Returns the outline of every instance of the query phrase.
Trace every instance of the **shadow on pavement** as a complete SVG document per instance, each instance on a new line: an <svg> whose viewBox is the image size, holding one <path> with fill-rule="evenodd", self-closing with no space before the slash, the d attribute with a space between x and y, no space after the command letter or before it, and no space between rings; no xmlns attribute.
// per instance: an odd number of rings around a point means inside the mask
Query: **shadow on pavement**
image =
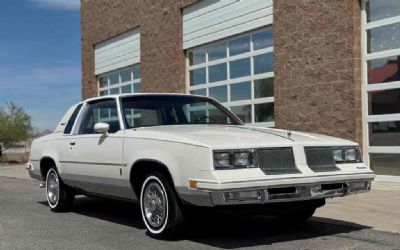
<svg viewBox="0 0 400 250"><path fill-rule="evenodd" d="M82 196L76 196L74 203L74 207L72 211L74 213L107 221L114 223L117 223L122 225L134 227L140 229L146 229L142 221L139 204L137 204L126 202L95 198ZM43 205L48 206L47 201L38 202Z"/></svg>
<svg viewBox="0 0 400 250"><path fill-rule="evenodd" d="M268 245L275 243L322 237L321 240L326 236L352 232L371 228L366 226L333 219L314 217L310 220L300 225L287 225L272 217L256 215L238 215L228 211L223 211L197 210L198 212L192 213L185 236L182 240L187 240L214 247L229 249L233 249L241 247L250 247ZM73 212L82 215L91 217L140 229L145 229L141 216L139 204L110 200L85 197L76 197ZM47 206L47 202L44 201L39 203Z"/></svg>
<svg viewBox="0 0 400 250"><path fill-rule="evenodd" d="M238 216L234 214L222 214L220 215L216 214L209 215L207 219L196 218L196 223L190 226L197 229L191 231L187 238L189 240L219 248L232 249L242 247L250 247L267 245L284 242L321 237L322 241L324 236L328 236L371 228L366 226L346 222L332 219L314 217L310 220L300 225L289 225L282 223L273 217L248 215L244 216Z"/></svg>

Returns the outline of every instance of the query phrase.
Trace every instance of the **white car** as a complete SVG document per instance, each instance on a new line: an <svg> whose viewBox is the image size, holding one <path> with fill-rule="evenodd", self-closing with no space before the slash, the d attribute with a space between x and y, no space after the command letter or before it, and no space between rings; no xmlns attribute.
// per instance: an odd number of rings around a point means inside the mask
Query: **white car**
<svg viewBox="0 0 400 250"><path fill-rule="evenodd" d="M325 198L339 197L369 190L375 175L362 161L359 146L354 142L327 136L245 125L240 119L213 99L200 96L177 94L131 94L95 98L84 101L70 108L53 133L34 141L27 168L32 178L45 181L48 204L53 211L65 211L72 208L74 196L79 194L120 199L139 202L144 223L150 235L159 238L174 238L182 232L187 209L193 206L259 210L273 214L285 220L300 221L310 218L317 208L325 204Z"/></svg>

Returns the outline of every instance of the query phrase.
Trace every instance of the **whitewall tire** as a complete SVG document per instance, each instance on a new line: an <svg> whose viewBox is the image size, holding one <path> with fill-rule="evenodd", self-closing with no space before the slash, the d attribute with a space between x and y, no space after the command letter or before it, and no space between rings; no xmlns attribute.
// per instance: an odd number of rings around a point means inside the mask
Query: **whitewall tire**
<svg viewBox="0 0 400 250"><path fill-rule="evenodd" d="M148 231L148 234L153 237L163 239L172 239L177 237L181 234L184 224L182 206L179 201L171 184L160 172L155 172L146 176L142 184L140 196L140 204L143 221Z"/></svg>
<svg viewBox="0 0 400 250"><path fill-rule="evenodd" d="M51 210L55 212L63 212L68 211L72 208L74 199L74 195L72 190L71 190L64 184L60 178L58 173L55 167L51 167L48 171L46 177L46 195L48 204Z"/></svg>

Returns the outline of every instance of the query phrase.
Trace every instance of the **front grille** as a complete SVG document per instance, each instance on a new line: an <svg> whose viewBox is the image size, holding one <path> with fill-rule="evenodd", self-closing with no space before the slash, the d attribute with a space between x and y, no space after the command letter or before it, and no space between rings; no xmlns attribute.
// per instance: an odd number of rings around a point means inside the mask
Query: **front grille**
<svg viewBox="0 0 400 250"><path fill-rule="evenodd" d="M264 149L257 149L257 155L258 163L261 170L266 174L286 174L297 173L301 172L297 169L292 148L266 148Z"/></svg>
<svg viewBox="0 0 400 250"><path fill-rule="evenodd" d="M317 172L335 171L339 170L335 164L335 162L332 149L331 147L306 147L305 150L306 157L308 166L314 171Z"/></svg>
<svg viewBox="0 0 400 250"><path fill-rule="evenodd" d="M344 188L344 184L342 183L331 183L329 184L321 184L321 190L325 191L328 190L340 190Z"/></svg>

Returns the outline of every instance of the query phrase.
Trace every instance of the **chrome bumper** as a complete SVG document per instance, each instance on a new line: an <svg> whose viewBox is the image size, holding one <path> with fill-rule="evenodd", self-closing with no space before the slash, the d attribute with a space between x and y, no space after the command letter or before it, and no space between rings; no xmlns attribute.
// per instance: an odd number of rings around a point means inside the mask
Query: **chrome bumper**
<svg viewBox="0 0 400 250"><path fill-rule="evenodd" d="M28 170L29 176L33 179L41 181L44 181L42 176L41 176L40 172L35 171L31 170Z"/></svg>
<svg viewBox="0 0 400 250"><path fill-rule="evenodd" d="M186 190L186 192L179 192L182 199L191 204L201 206L223 206L232 205L255 204L259 204L296 201L317 199L339 197L359 193L366 192L371 189L371 179L365 180L327 182L321 183L288 185L284 186L265 187L244 189L236 189L216 191Z"/></svg>
<svg viewBox="0 0 400 250"><path fill-rule="evenodd" d="M42 176L39 168L34 168L34 166L31 162L27 162L25 165L25 169L28 171L29 175L32 179L37 179L35 180L43 181L43 177Z"/></svg>

